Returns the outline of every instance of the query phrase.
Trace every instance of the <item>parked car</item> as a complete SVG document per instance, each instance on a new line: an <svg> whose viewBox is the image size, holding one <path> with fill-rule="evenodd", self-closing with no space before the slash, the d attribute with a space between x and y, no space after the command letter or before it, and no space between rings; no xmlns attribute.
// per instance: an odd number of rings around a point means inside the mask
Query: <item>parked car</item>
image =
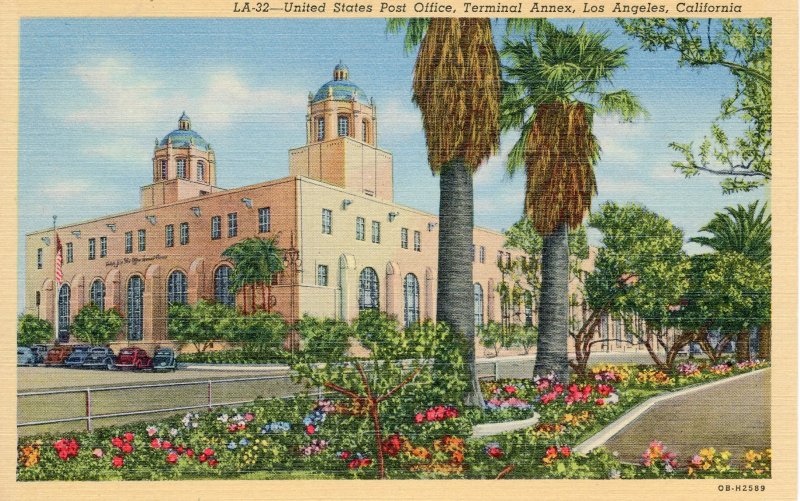
<svg viewBox="0 0 800 501"><path fill-rule="evenodd" d="M137 347L130 347L128 348L124 348L120 351L115 363L115 367L123 369L125 368L140 369L138 370L152 368L152 360L145 350Z"/></svg>
<svg viewBox="0 0 800 501"><path fill-rule="evenodd" d="M45 366L63 365L65 360L69 357L74 347L66 345L61 346L55 346L48 351L44 361Z"/></svg>
<svg viewBox="0 0 800 501"><path fill-rule="evenodd" d="M106 368L112 371L115 367L115 362L116 358L112 349L107 347L98 347L93 347L89 350L83 363L83 367L88 368Z"/></svg>
<svg viewBox="0 0 800 501"><path fill-rule="evenodd" d="M153 356L152 366L154 371L163 370L170 370L175 371L177 367L177 363L174 351L170 348L161 348L156 350Z"/></svg>
<svg viewBox="0 0 800 501"><path fill-rule="evenodd" d="M34 351L27 347L17 347L17 366L31 365L35 365L36 361L36 355Z"/></svg>
<svg viewBox="0 0 800 501"><path fill-rule="evenodd" d="M73 347L73 352L64 360L64 365L71 368L78 368L82 366L86 358L91 347L87 345L79 345Z"/></svg>
<svg viewBox="0 0 800 501"><path fill-rule="evenodd" d="M35 344L30 347L36 356L36 364L40 364L43 363L49 349L48 345L42 344Z"/></svg>

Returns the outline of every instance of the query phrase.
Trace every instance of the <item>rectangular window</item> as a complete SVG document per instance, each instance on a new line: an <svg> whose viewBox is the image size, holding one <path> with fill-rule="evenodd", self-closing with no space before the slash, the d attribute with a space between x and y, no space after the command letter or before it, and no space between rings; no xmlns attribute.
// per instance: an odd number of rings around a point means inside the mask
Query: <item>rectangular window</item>
<svg viewBox="0 0 800 501"><path fill-rule="evenodd" d="M138 231L138 251L143 252L141 251L145 251L146 247L146 230L142 229L141 229L139 230Z"/></svg>
<svg viewBox="0 0 800 501"><path fill-rule="evenodd" d="M221 216L213 216L211 219L211 240L221 239Z"/></svg>
<svg viewBox="0 0 800 501"><path fill-rule="evenodd" d="M37 252L37 269L42 269L43 265L43 249L38 247Z"/></svg>
<svg viewBox="0 0 800 501"><path fill-rule="evenodd" d="M408 229L406 228L401 228L401 248L406 249L408 249Z"/></svg>
<svg viewBox="0 0 800 501"><path fill-rule="evenodd" d="M174 225L170 224L165 226L165 247L174 247Z"/></svg>
<svg viewBox="0 0 800 501"><path fill-rule="evenodd" d="M325 123L324 118L320 117L321 118L317 118L317 141L321 141L324 139L325 129Z"/></svg>
<svg viewBox="0 0 800 501"><path fill-rule="evenodd" d="M107 245L107 237L100 237L100 257L106 257L108 252Z"/></svg>
<svg viewBox="0 0 800 501"><path fill-rule="evenodd" d="M414 251L419 252L421 251L421 234L419 231L415 231L414 234Z"/></svg>
<svg viewBox="0 0 800 501"><path fill-rule="evenodd" d="M485 263L485 248L484 246L480 246L479 251L479 262L481 263Z"/></svg>
<svg viewBox="0 0 800 501"><path fill-rule="evenodd" d="M338 116L338 136L349 136L349 121L348 117L344 116Z"/></svg>
<svg viewBox="0 0 800 501"><path fill-rule="evenodd" d="M271 209L268 207L258 209L259 227L259 233L263 233L270 232L271 228L270 210Z"/></svg>
<svg viewBox="0 0 800 501"><path fill-rule="evenodd" d="M318 265L317 270L317 285L322 286L328 286L328 265Z"/></svg>
<svg viewBox="0 0 800 501"><path fill-rule="evenodd" d="M124 237L125 239L125 253L132 253L133 249L133 247L132 232L126 232Z"/></svg>
<svg viewBox="0 0 800 501"><path fill-rule="evenodd" d="M376 221L372 221L372 242L375 243L379 244L380 242L380 222Z"/></svg>
<svg viewBox="0 0 800 501"><path fill-rule="evenodd" d="M205 176L205 166L204 162L200 160L200 161L197 162L197 181L202 182L204 182Z"/></svg>
<svg viewBox="0 0 800 501"><path fill-rule="evenodd" d="M188 222L184 222L180 224L180 244L183 245L187 245L189 242L189 227Z"/></svg>
<svg viewBox="0 0 800 501"><path fill-rule="evenodd" d="M187 178L186 161L185 159L177 159L177 177L183 179Z"/></svg>
<svg viewBox="0 0 800 501"><path fill-rule="evenodd" d="M237 236L238 232L238 228L237 213L228 213L227 218L228 216L228 238Z"/></svg>
<svg viewBox="0 0 800 501"><path fill-rule="evenodd" d="M71 243L67 243L66 246L66 263L72 263L73 261L74 256L73 251L73 244Z"/></svg>
<svg viewBox="0 0 800 501"><path fill-rule="evenodd" d="M161 179L167 179L167 160L162 159L161 161L160 159L160 169Z"/></svg>
<svg viewBox="0 0 800 501"><path fill-rule="evenodd" d="M332 211L329 209L322 209L322 234L332 234Z"/></svg>
<svg viewBox="0 0 800 501"><path fill-rule="evenodd" d="M90 260L94 260L96 255L96 239L92 238L88 240L88 259Z"/></svg>
<svg viewBox="0 0 800 501"><path fill-rule="evenodd" d="M356 217L356 239L361 241L365 241L365 219L362 217Z"/></svg>

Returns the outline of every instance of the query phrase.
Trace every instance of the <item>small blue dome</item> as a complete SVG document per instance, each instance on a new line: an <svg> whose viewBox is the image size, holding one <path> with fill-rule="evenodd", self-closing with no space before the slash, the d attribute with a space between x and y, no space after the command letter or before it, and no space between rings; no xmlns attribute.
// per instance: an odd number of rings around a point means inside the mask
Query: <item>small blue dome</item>
<svg viewBox="0 0 800 501"><path fill-rule="evenodd" d="M349 68L340 61L336 66L335 65L334 71L349 71Z"/></svg>
<svg viewBox="0 0 800 501"><path fill-rule="evenodd" d="M316 102L321 101L327 98L329 93L329 89L332 89L333 98L336 100L352 100L354 93L356 100L364 104L369 104L369 99L362 89L350 80L331 80L321 86L314 96L312 102Z"/></svg>
<svg viewBox="0 0 800 501"><path fill-rule="evenodd" d="M171 142L172 146L178 148L184 148L192 146L200 150L209 151L210 147L207 141L200 136L197 132L191 130L191 121L184 111L179 120L179 128L166 135L160 142L158 147L164 147Z"/></svg>

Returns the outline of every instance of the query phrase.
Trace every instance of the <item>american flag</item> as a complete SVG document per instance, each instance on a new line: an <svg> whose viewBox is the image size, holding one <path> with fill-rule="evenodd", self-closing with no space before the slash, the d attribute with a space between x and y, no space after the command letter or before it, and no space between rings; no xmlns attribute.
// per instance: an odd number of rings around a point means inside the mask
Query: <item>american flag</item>
<svg viewBox="0 0 800 501"><path fill-rule="evenodd" d="M59 238L56 234L56 246L55 269L55 277L57 284L61 285L63 279L62 266L62 246Z"/></svg>

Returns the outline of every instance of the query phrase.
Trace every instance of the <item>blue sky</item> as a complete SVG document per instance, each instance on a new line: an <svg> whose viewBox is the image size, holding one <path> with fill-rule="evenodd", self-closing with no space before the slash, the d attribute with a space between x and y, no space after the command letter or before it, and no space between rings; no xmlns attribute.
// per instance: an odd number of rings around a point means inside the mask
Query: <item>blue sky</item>
<svg viewBox="0 0 800 501"><path fill-rule="evenodd" d="M438 183L428 169L420 116L409 97L415 54L404 54L401 36L384 34L384 20L125 20L29 19L21 22L19 176L19 235L51 226L54 213L62 224L138 208L140 186L150 183L153 142L175 128L182 110L191 117L193 128L212 144L217 156L218 184L227 189L288 175L288 149L304 144L307 95L331 78L332 68L340 59L350 67L350 78L377 102L379 146L394 153L396 202L436 213L438 205ZM678 68L674 52L645 53L609 20L586 20L588 29L612 32L608 44L630 46L629 67L618 74L615 83L636 93L650 113L650 120L624 125L613 118L596 119L595 130L603 151L596 169L599 193L594 201L640 202L673 221L690 237L722 207L768 197L768 190L722 196L718 177L701 175L687 180L669 166L679 156L667 147L670 141L699 142L719 111L720 99L731 91L733 82L725 70ZM517 137L511 134L502 137L500 153L480 169L475 181L476 224L500 230L509 227L521 214L525 176L506 177L503 158ZM19 265L22 271L24 241L21 237ZM24 277L20 275L19 293L24 290Z"/></svg>

